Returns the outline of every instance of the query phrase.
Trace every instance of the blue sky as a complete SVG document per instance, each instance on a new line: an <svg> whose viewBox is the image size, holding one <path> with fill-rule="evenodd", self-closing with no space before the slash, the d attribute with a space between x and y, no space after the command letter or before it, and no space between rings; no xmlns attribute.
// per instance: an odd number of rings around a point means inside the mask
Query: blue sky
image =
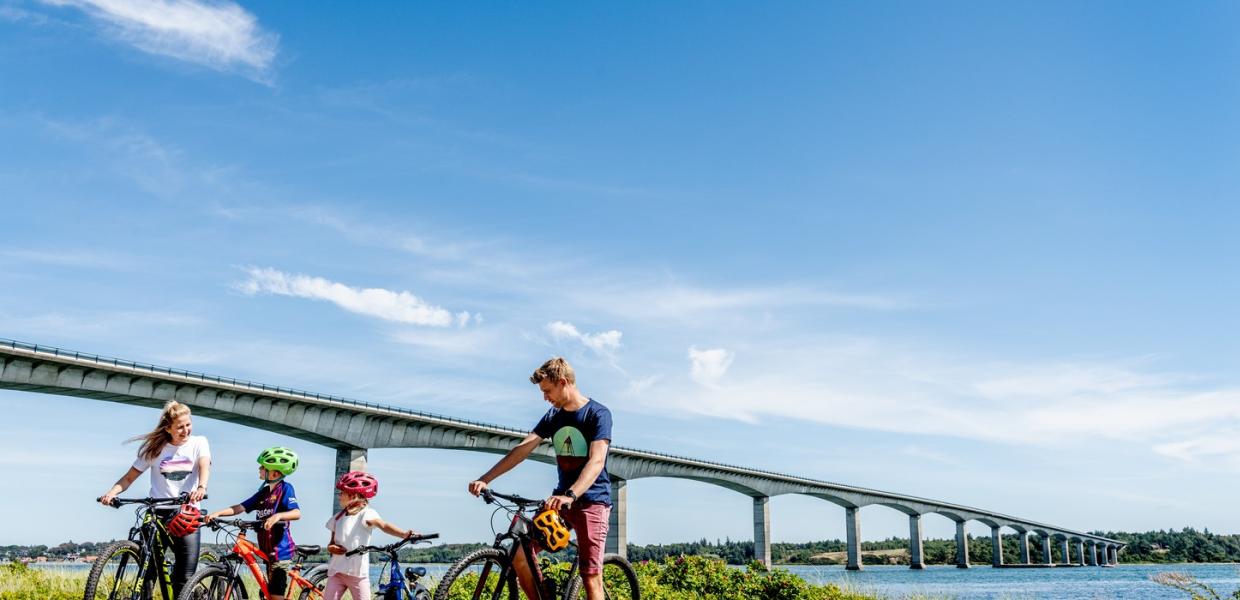
<svg viewBox="0 0 1240 600"><path fill-rule="evenodd" d="M576 364L584 391L613 408L618 444L959 502L1082 530L1197 527L1239 532L1240 396L1237 306L1238 7L1223 2L1174 7L1125 3L629 3L622 6L240 4L196 1L64 0L0 5L0 336L509 425L530 427L546 408L526 375L547 357L563 354ZM5 480L48 482L39 499L56 520L8 520L1 543L46 543L121 536L128 518L90 505L126 468L137 448L120 443L152 425L155 411L94 401L1 391L0 464ZM407 449L373 451L370 464L384 485L375 507L395 522L464 542L489 539L488 511L463 491L494 455ZM629 540L638 543L752 536L749 498L696 482L641 479L630 484ZM295 479L308 514L297 538L316 541L330 502L332 451L230 424L197 419L215 454L212 500L238 501L256 486L253 458L266 445L293 445L306 459ZM811 498L777 497L771 503L776 542L843 537L843 509ZM883 507L862 510L864 538L907 535L906 517ZM554 481L549 466L529 464L499 482L496 488L537 495ZM928 516L927 536L952 535L948 519ZM0 512L19 515L30 499L6 494Z"/></svg>

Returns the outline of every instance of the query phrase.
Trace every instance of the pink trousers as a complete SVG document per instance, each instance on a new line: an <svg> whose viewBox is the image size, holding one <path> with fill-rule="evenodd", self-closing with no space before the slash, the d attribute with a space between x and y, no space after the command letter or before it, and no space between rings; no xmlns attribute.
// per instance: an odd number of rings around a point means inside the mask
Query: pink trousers
<svg viewBox="0 0 1240 600"><path fill-rule="evenodd" d="M324 593L324 600L342 600L347 589L353 600L371 600L371 589L369 577L363 576L354 576L341 573L336 573L329 576L326 583Z"/></svg>

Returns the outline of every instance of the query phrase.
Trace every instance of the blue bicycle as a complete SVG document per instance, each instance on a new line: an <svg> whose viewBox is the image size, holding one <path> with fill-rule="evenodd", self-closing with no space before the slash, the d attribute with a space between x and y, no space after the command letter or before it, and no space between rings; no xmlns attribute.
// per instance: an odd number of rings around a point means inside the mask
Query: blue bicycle
<svg viewBox="0 0 1240 600"><path fill-rule="evenodd" d="M386 555L388 564L384 570L388 572L386 584L381 576L375 600L431 600L430 592L420 580L428 573L424 567L409 567L402 570L399 561L397 551L406 545L419 543L438 538L440 534L429 534L425 535L416 535L386 546L364 546L348 551L345 556L352 556L365 552L377 552Z"/></svg>

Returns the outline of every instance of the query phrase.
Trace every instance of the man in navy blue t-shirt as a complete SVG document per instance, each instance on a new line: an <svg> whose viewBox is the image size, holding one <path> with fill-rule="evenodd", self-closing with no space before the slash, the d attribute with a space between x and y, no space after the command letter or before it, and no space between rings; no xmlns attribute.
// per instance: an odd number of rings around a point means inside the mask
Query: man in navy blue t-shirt
<svg viewBox="0 0 1240 600"><path fill-rule="evenodd" d="M588 600L603 600L602 578L602 557L608 530L611 503L610 482L606 467L612 424L611 413L606 407L578 391L572 367L561 357L546 362L533 373L529 381L538 385L544 397L552 406L523 441L510 451L486 473L468 486L469 492L477 496L495 479L520 463L546 439L550 440L557 459L558 483L545 504L548 508L559 511L577 533L578 561ZM523 554L518 551L513 562L521 585L528 597L536 597L532 577Z"/></svg>

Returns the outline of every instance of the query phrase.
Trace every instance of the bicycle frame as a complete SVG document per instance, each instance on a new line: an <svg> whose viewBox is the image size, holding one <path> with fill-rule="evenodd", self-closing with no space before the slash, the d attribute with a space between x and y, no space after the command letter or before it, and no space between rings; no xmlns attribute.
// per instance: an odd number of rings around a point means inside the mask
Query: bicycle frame
<svg viewBox="0 0 1240 600"><path fill-rule="evenodd" d="M221 558L217 563L229 565L226 568L230 579L239 578L240 567L243 562L256 581L262 598L267 599L271 597L264 568L260 567L259 560L266 562L269 558L254 544L247 539L246 531L252 528L253 523L219 520L220 524L237 526L239 531L230 552ZM322 592L300 575L303 557L298 556L293 566L288 571L289 586L285 593L285 597L296 597L296 592L301 588L309 591L311 598L322 598ZM231 600L227 597L223 600Z"/></svg>
<svg viewBox="0 0 1240 600"><path fill-rule="evenodd" d="M438 538L439 534L435 533L406 538L397 543L386 546L362 546L345 554L349 556L364 552L379 552L387 555L389 575L388 582L378 586L378 597L385 597L390 591L395 590L397 600L416 600L418 589L424 591L429 597L429 591L418 580L426 571L407 578L401 568L397 551L406 544L426 542ZM409 589L411 583L416 589Z"/></svg>
<svg viewBox="0 0 1240 600"><path fill-rule="evenodd" d="M162 600L174 600L175 596L172 588L170 572L164 558L171 540L163 522L155 513L155 506L185 503L188 499L187 493L175 498L112 499L111 507L118 508L126 504L137 504L135 523L130 529L128 539L139 547L141 559L136 576L139 587L129 600L142 600L147 587L158 586ZM117 579L125 567L123 561L117 567Z"/></svg>
<svg viewBox="0 0 1240 600"><path fill-rule="evenodd" d="M511 509L513 516L508 530L497 535L493 547L505 551L508 558L507 563L500 574L499 581L503 582L508 579L510 570L516 577L514 562L517 552L521 551L533 578L535 591L537 598L532 600L555 600L563 595L564 589L577 573L578 565L574 560L565 582L548 598L546 594L545 585L546 580L533 548L533 538L531 532L532 522L523 514L525 499L513 500L520 497L513 497L492 493L492 495L516 502L516 508ZM489 564L481 574L485 579Z"/></svg>
<svg viewBox="0 0 1240 600"><path fill-rule="evenodd" d="M146 557L138 572L138 581L145 583L153 578L164 600L175 600L168 565L164 558L172 542L163 523L155 514L152 506L145 506L138 510L142 513L141 524L131 528L129 538L145 551Z"/></svg>

